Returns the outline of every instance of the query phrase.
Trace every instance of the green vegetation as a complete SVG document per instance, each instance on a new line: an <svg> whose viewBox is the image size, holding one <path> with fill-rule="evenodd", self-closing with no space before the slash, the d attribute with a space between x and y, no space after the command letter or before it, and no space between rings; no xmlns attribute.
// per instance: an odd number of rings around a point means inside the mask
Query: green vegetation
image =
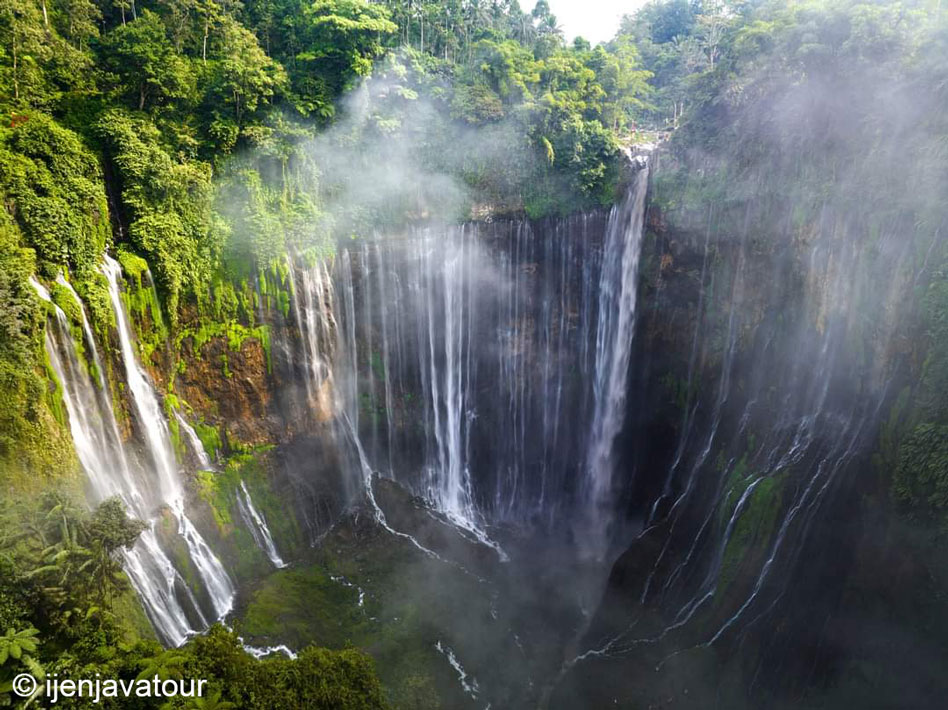
<svg viewBox="0 0 948 710"><path fill-rule="evenodd" d="M375 535L363 537L351 520L343 521L304 564L275 572L254 588L247 605L238 615L237 629L254 644L268 644L283 640L292 647L311 642L341 650L353 646L364 648L377 661L379 676L386 696L393 707L406 709L452 707L463 701L455 676L435 647L460 613L477 618L490 613L477 582L462 572L424 557L409 543Z"/></svg>
<svg viewBox="0 0 948 710"><path fill-rule="evenodd" d="M358 590L332 580L328 571L320 566L309 566L300 568L281 570L270 575L255 593L241 624L241 631L249 637L257 639L279 638L296 648L311 640L328 647L343 648L349 643L365 637L373 625L365 611L358 606Z"/></svg>
<svg viewBox="0 0 948 710"><path fill-rule="evenodd" d="M260 312L289 313L292 298L286 256L331 256L335 241L434 217L455 219L499 211L542 217L611 203L620 181L620 148L646 127L674 132L652 195L667 218L686 228L702 225L712 205L723 233L752 235L753 249L769 248L767 226L782 223L800 241L825 214L859 212L866 253L881 254L883 225L897 224L917 257L905 270L925 276L904 283L918 306L904 327L913 344L914 371L883 431L880 480L906 517L944 528L948 498L948 258L938 237L945 230L948 40L944 16L930 4L809 0L787 3L722 0L655 0L624 21L613 41L594 47L581 38L568 45L545 0L526 14L516 1L212 0L0 0L0 401L0 486L22 495L55 487L78 488L78 469L56 378L43 349L47 310L28 284L33 273L50 285L61 271L80 295L104 355L112 348L114 318L98 260L107 247L117 255L126 277L125 298L147 365L160 373L172 407L175 379L212 339L226 342L221 367L226 374L248 337L260 342L270 364L270 332ZM0 692L9 674L24 668L133 677L149 668L210 678L220 701L242 707L384 707L369 659L344 644L375 642L393 699L435 705L423 610L400 599L399 624L385 621L381 633L352 608L352 589L331 581L330 570L356 576L342 558L272 575L257 589L245 616L246 632L264 637L288 632L300 646L313 638L337 650L309 649L296 660L253 661L222 628L173 652L157 649L115 559L140 530L112 501L90 513L67 501L40 496L5 510L0 542ZM254 576L268 563L234 517L239 482L247 484L281 546L299 549L301 535L268 487L262 458L228 441L233 456L224 471L201 473L194 481L238 576ZM783 475L760 481L738 519L722 562L720 590L738 580L741 566L767 546L782 499ZM735 465L718 522L724 525L752 478L746 457ZM80 306L63 287L50 286L51 295L67 315L83 361ZM194 426L212 457L225 448L218 421ZM679 409L691 398L683 383L670 377L664 386ZM710 364L719 356L724 329L712 322ZM416 180L370 170L405 163ZM370 186L377 199L366 194L364 174L388 178ZM365 394L366 414L378 416L378 404ZM395 577L379 562L379 578ZM377 353L370 362L381 379Z"/></svg>
<svg viewBox="0 0 948 710"><path fill-rule="evenodd" d="M905 437L899 448L899 457L893 480L893 488L896 499L914 513L939 518L948 514L948 425L921 424Z"/></svg>
<svg viewBox="0 0 948 710"><path fill-rule="evenodd" d="M387 707L370 658L351 648L335 651L310 646L301 651L297 660L279 658L258 662L243 650L235 634L217 626L180 649L164 650L151 639L149 627L121 569L118 551L134 544L145 524L127 518L119 499L106 500L90 513L67 497L51 494L5 506L0 524L0 626L6 630L0 635L0 703L13 700L8 683L16 673L28 671L40 679L51 673L78 678L100 676L126 680L158 674L161 678L207 678L209 695L242 708L322 708L363 709Z"/></svg>
<svg viewBox="0 0 948 710"><path fill-rule="evenodd" d="M269 326L261 325L254 328L248 328L235 321L229 321L221 323L209 322L201 325L198 329L183 328L179 330L176 336L176 342L179 349L183 338L191 338L194 357L201 359L201 349L213 338L220 338L226 341L229 349L233 351L240 351L246 338L253 338L260 342L265 354L268 373L271 369L271 359L269 333Z"/></svg>
<svg viewBox="0 0 948 710"><path fill-rule="evenodd" d="M723 554L715 598L722 599L725 595L729 586L734 582L740 568L750 554L759 557L767 550L775 531L777 516L781 508L783 485L786 480L786 475L778 474L763 479L754 488L736 520Z"/></svg>
<svg viewBox="0 0 948 710"><path fill-rule="evenodd" d="M942 110L948 69L948 26L944 14L922 3L807 0L793 3L691 2L684 0L656 0L623 21L619 34L638 47L643 68L652 72L653 93L648 118L674 132L655 180L651 200L678 229L707 231L709 210L714 210L714 234L746 235L755 250L765 251L788 234L802 241L812 239L818 225L831 223L859 238L866 271L900 284L907 305L899 336L914 343L913 368L882 427L880 449L875 459L880 482L910 517L930 519L941 509L939 488L948 477L948 466L939 452L948 415L943 394L948 383L948 255L943 237L948 218L942 196L948 188L944 157L948 120ZM882 241L887 234L912 245L913 256L898 274L885 259ZM852 335L855 348L866 348L875 334L865 329ZM894 308L895 292L888 301L859 304L869 312ZM712 254L711 267L721 272L714 280L727 284L732 277ZM705 304L711 314L724 286L706 294ZM723 350L724 329L716 323L714 352ZM727 508L742 489L736 484Z"/></svg>
<svg viewBox="0 0 948 710"><path fill-rule="evenodd" d="M215 548L238 580L257 580L272 571L272 564L264 552L259 548L241 515L239 502L241 482L247 488L255 507L265 520L281 556L290 561L302 547L302 536L295 518L285 512L285 503L271 490L268 475L266 450L233 454L221 471L201 471L193 478L200 499L210 508L218 538ZM294 646L304 646L303 641Z"/></svg>
<svg viewBox="0 0 948 710"><path fill-rule="evenodd" d="M0 525L0 622L8 638L28 637L31 643L17 651L0 649L0 672L6 673L19 663L38 676L67 666L79 658L89 647L82 639L137 637L136 629L126 626L115 611L125 607L123 601L130 588L120 566L118 551L134 543L143 527L142 523L127 518L122 504L116 499L104 501L91 513L80 507L69 497L53 493L45 494L19 502L8 501ZM21 652L30 651L29 661L25 660Z"/></svg>
<svg viewBox="0 0 948 710"><path fill-rule="evenodd" d="M13 117L0 130L0 187L10 215L22 234L22 241L36 252L40 271L54 277L57 270L67 267L82 278L88 277L95 269L109 234L108 211L99 163L77 134L61 126L50 117L22 105L23 113L11 113L8 105L6 114Z"/></svg>
<svg viewBox="0 0 948 710"><path fill-rule="evenodd" d="M430 214L431 205L394 200L378 205L339 203L340 175L327 173L326 155L342 151L354 165L375 162L373 138L392 143L415 134L410 160L420 171L441 174L462 188L450 217L468 216L474 203L492 203L538 216L611 201L616 185L619 141L646 107L648 73L639 66L636 48L626 39L594 48L581 41L568 47L546 2L525 14L516 3L452 2L422 4L408 11L402 2L256 0L231 6L210 0L152 0L133 4L86 0L67 3L9 0L0 12L0 196L6 206L0 219L4 247L0 273L12 346L0 353L5 401L0 460L61 475L69 458L41 441L62 441L66 432L49 410L59 406L43 394L42 312L25 281L34 271L48 283L63 271L81 297L103 353L108 354L114 318L98 262L107 245L116 252L129 283L124 295L149 366L163 366L165 342L226 337L231 347L250 336L259 339L269 354L268 334L256 321L260 305L288 314L291 296L286 272L286 254L330 254L334 239ZM322 135L331 124L348 125L356 113L339 103L340 96L368 78L395 90L371 91L367 124ZM53 288L57 300L76 325L76 307ZM107 380L117 388L106 356ZM186 367L174 350L171 365ZM486 142L499 147L494 152L479 150Z"/></svg>
<svg viewBox="0 0 948 710"><path fill-rule="evenodd" d="M301 651L296 659L292 660L278 656L264 661L256 661L242 649L235 634L217 626L204 636L195 639L186 646L184 657L179 664L174 651L165 652L165 660L180 668L181 677L210 678L209 684L227 702L232 702L235 707L264 710L290 709L345 710L382 710L388 706L375 674L373 660L361 652L351 647L336 651L310 646Z"/></svg>
<svg viewBox="0 0 948 710"><path fill-rule="evenodd" d="M60 411L61 401L47 383L47 374L52 372L43 349L43 329L47 312L27 281L35 266L34 252L19 245L18 233L5 212L0 211L0 299L4 305L0 312L0 396L5 404L0 412L0 477L6 485L22 489L39 490L51 481L67 476L76 470L75 456Z"/></svg>
<svg viewBox="0 0 948 710"><path fill-rule="evenodd" d="M748 289L759 289L760 264L773 262L790 245L831 244L815 258L827 258L841 244L853 249L850 283L863 282L805 324L824 333L836 310L872 315L851 320L845 346L854 381L853 397L886 392L876 452L849 462L840 519L830 519L825 508L809 532L813 545L839 565L840 610L866 628L877 621L911 640L912 648L943 648L945 628L931 620L943 618L948 579L943 552L948 520L948 410L944 393L948 384L948 257L946 246L948 175L945 159L948 124L943 107L948 99L948 16L933 3L853 1L745 2L654 1L623 22L621 31L639 50L642 66L653 73L648 119L671 135L654 174L650 204L662 213L654 219L664 239L709 243L702 337L712 344L701 355L704 367L714 368L726 343L726 304L734 286L733 249L739 241L747 260ZM712 618L724 620L772 550L775 520L795 475L792 470L761 481L749 496L724 552ZM871 640L846 637L842 673L818 669L834 687L823 700L807 698L815 707L898 704L909 674L890 668L891 655L871 649ZM718 529L727 524L740 497L755 478L753 447L747 446L725 485L728 494L717 510ZM742 636L737 656L744 672L777 644L776 636L786 631L777 623L761 632L759 655L751 631ZM738 353L758 347L753 325L738 335ZM798 303L777 316L778 333ZM905 259L894 259L893 243L907 247ZM910 664L928 656L910 654ZM798 563L812 571L810 559Z"/></svg>

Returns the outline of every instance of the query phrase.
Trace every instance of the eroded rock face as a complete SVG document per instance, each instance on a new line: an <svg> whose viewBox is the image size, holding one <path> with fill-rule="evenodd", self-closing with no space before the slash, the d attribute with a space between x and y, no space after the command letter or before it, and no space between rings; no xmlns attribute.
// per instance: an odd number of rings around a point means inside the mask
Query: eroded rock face
<svg viewBox="0 0 948 710"><path fill-rule="evenodd" d="M904 314L913 271L897 226L881 230L878 252L860 248L866 228L858 213L827 208L813 220L800 221L791 201L683 207L677 191L668 213L653 202L643 258L641 320L636 335L628 425L621 441L624 474L630 482L625 512L640 527L619 554L602 601L552 698L552 707L607 706L618 698L645 706L705 707L709 696L730 708L760 707L760 692L792 697L807 681L828 682L850 652L826 626L844 596L864 544L859 500L878 493L870 471L881 416L905 381L904 333L896 315Z"/></svg>
<svg viewBox="0 0 948 710"><path fill-rule="evenodd" d="M283 436L283 426L274 406L273 380L268 372L266 354L259 340L252 338L245 339L236 350L232 349L225 338L215 337L201 347L197 353L189 339L183 341L179 357L182 364L175 377L176 391L204 421L222 426L227 433L245 444L258 445L279 441Z"/></svg>

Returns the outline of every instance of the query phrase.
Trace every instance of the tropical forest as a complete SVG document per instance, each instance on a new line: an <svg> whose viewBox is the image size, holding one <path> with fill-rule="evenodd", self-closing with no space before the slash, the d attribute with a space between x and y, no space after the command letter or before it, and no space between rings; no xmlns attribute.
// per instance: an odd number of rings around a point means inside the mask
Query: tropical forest
<svg viewBox="0 0 948 710"><path fill-rule="evenodd" d="M0 0L0 707L155 710L939 710L948 706L948 11L933 0Z"/></svg>

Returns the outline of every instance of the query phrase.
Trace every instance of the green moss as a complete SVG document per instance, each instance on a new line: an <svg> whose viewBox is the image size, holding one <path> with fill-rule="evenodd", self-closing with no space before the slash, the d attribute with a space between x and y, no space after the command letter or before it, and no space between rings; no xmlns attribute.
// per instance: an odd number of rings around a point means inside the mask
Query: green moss
<svg viewBox="0 0 948 710"><path fill-rule="evenodd" d="M159 537L163 548L168 555L173 565L182 576L185 582L190 589L202 592L204 589L200 574L194 565L186 542L177 532L177 522L171 514L165 514L158 528Z"/></svg>
<svg viewBox="0 0 948 710"><path fill-rule="evenodd" d="M228 498L228 491L222 479L225 474L220 474L210 471L198 471L194 476L201 499L208 503L213 513L215 521L220 529L224 529L232 523L230 512L230 506Z"/></svg>
<svg viewBox="0 0 948 710"><path fill-rule="evenodd" d="M98 339L100 346L107 350L110 346L109 332L117 326L108 291L108 279L103 273L95 272L85 279L75 281L74 287L85 305L91 326Z"/></svg>
<svg viewBox="0 0 948 710"><path fill-rule="evenodd" d="M158 296L146 261L140 257L125 250L119 250L117 256L126 278L126 287L120 296L136 330L143 359L147 363L155 351L164 346L168 336L168 330L164 322Z"/></svg>
<svg viewBox="0 0 948 710"><path fill-rule="evenodd" d="M286 509L287 501L273 491L263 461L270 447L258 447L252 455L245 455L241 457L239 476L249 491L255 506L267 522L275 543L284 557L289 558L295 555L297 550L303 545L303 537L294 515L288 515Z"/></svg>
<svg viewBox="0 0 948 710"><path fill-rule="evenodd" d="M99 374L95 365L87 353L87 347L83 327L83 315L82 306L68 288L58 283L53 283L49 290L53 303L61 309L66 316L69 323L71 337L76 354L82 368L92 378L93 382L98 382Z"/></svg>
<svg viewBox="0 0 948 710"><path fill-rule="evenodd" d="M157 639L153 628L142 606L141 601L137 593L129 586L125 591L115 596L112 601L112 611L125 633L124 641L129 644L133 644L143 640L156 641Z"/></svg>
<svg viewBox="0 0 948 710"><path fill-rule="evenodd" d="M269 576L254 594L243 618L241 628L242 632L252 637L285 639L292 646L300 647L308 643L339 649L364 636L372 624L368 617L358 606L358 591L332 580L328 571L320 566L279 570Z"/></svg>
<svg viewBox="0 0 948 710"><path fill-rule="evenodd" d="M49 289L50 295L54 303L64 312L71 322L81 322L82 318L81 308L79 304L72 295L68 288L58 283L53 283Z"/></svg>
<svg viewBox="0 0 948 710"><path fill-rule="evenodd" d="M892 488L895 499L914 517L938 520L948 528L948 426L931 423L924 423L915 427L901 443L898 449L897 464L893 477Z"/></svg>
<svg viewBox="0 0 948 710"><path fill-rule="evenodd" d="M222 443L219 431L216 427L201 422L192 425L205 450L212 459L217 458L219 452L222 448Z"/></svg>
<svg viewBox="0 0 948 710"><path fill-rule="evenodd" d="M63 399L63 388L49 358L48 353L44 352L44 367L47 379L52 386L46 390L46 404L58 424L63 427L67 427L67 415Z"/></svg>
<svg viewBox="0 0 948 710"><path fill-rule="evenodd" d="M746 452L734 465L728 476L725 486L725 499L718 512L718 519L720 524L726 524L733 512L735 506L750 484L752 480L748 474L747 465L747 457ZM724 467L719 464L719 468Z"/></svg>
<svg viewBox="0 0 948 710"><path fill-rule="evenodd" d="M248 278L239 278L235 280L224 274L218 274L215 278L211 291L213 300L208 304L202 304L202 315L216 322L238 321L252 327L256 324L256 293Z"/></svg>
<svg viewBox="0 0 948 710"><path fill-rule="evenodd" d="M376 658L380 675L387 694L396 708L416 708L418 699L423 697L427 702L422 707L446 707L437 683L438 670L443 671L444 660L436 652L424 609L416 604L399 605L395 617L370 596L359 606L359 590L338 580L339 571L319 565L279 570L270 575L253 595L239 624L240 632L249 638L264 641L282 639L295 648L311 642L338 650L352 644L367 650ZM365 579L347 578L350 584L365 584Z"/></svg>
<svg viewBox="0 0 948 710"><path fill-rule="evenodd" d="M734 526L723 556L715 598L721 599L729 586L736 579L742 562L755 551L763 550L769 542L775 529L782 502L782 496L786 479L786 474L775 474L760 481L750 495Z"/></svg>
<svg viewBox="0 0 948 710"><path fill-rule="evenodd" d="M284 318L288 318L293 295L288 263L283 259L275 259L268 267L261 272L259 281L261 304L266 310L278 310Z"/></svg>
<svg viewBox="0 0 948 710"><path fill-rule="evenodd" d="M252 594L246 608L237 622L240 632L253 643L287 643L292 646L312 642L339 649L350 643L367 651L377 660L379 676L394 708L455 707L460 701L456 679L434 646L462 609L473 615L489 615L489 602L469 576L427 559L411 545L385 536L360 537L344 524L321 545L312 564L277 571L268 576ZM419 581L430 577L439 579L437 587ZM364 593L360 606L360 588Z"/></svg>
<svg viewBox="0 0 948 710"><path fill-rule="evenodd" d="M149 270L147 262L142 258L124 249L119 249L117 253L117 258L127 278L134 280L140 289L142 286L142 278L147 275Z"/></svg>
<svg viewBox="0 0 948 710"><path fill-rule="evenodd" d="M211 509L219 538L214 547L237 579L253 583L272 571L273 567L265 552L259 548L239 509L238 497L242 495L240 490L241 482L249 491L255 507L267 522L275 544L285 560L293 559L302 545L302 538L294 517L285 513L286 502L272 492L263 461L267 451L259 449L250 453L243 453L232 456L220 472L201 472L195 475L195 484L200 497Z"/></svg>
<svg viewBox="0 0 948 710"><path fill-rule="evenodd" d="M181 402L177 396L172 391L165 394L163 405L174 450L179 456L183 456L187 453L187 448L181 436L181 429L176 412L181 409Z"/></svg>
<svg viewBox="0 0 948 710"><path fill-rule="evenodd" d="M175 339L176 350L180 353L182 344L185 339L191 339L194 357L200 360L203 347L214 338L222 338L226 340L228 349L234 352L240 352L248 339L253 339L259 342L263 348L268 373L272 371L271 343L269 326L263 325L252 327L247 327L236 321L231 320L224 322L206 322L195 328L185 328L179 331ZM226 352L222 356L222 366L225 376L231 378L232 374L229 369L229 359Z"/></svg>

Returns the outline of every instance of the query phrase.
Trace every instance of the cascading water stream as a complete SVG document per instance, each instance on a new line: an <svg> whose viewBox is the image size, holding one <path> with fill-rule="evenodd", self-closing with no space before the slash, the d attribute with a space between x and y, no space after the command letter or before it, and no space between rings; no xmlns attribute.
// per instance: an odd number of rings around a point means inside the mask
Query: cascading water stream
<svg viewBox="0 0 948 710"><path fill-rule="evenodd" d="M235 595L233 584L217 557L185 514L183 489L179 480L168 427L154 391L136 358L131 330L120 293L121 266L106 254L103 270L108 280L110 297L115 314L122 358L125 367L126 381L142 428L147 449L153 464L153 469L158 478L160 501L168 506L178 520L178 532L185 541L192 561L210 598L217 619L221 619L231 611Z"/></svg>
<svg viewBox="0 0 948 710"><path fill-rule="evenodd" d="M586 459L587 493L593 551L601 555L608 544L608 527L614 512L614 495L613 486L615 441L625 420L629 370L636 315L638 269L644 225L645 203L648 181L647 164L638 172L633 190L626 202L611 214L607 231L604 262L601 270L595 369L593 384L594 410Z"/></svg>
<svg viewBox="0 0 948 710"><path fill-rule="evenodd" d="M274 542L272 535L264 517L255 507L245 483L240 481L240 494L237 499L238 507L240 513L252 535L256 544L262 549L275 567L282 568L288 566L281 557Z"/></svg>
<svg viewBox="0 0 948 710"><path fill-rule="evenodd" d="M896 235L882 235L878 252L862 250L859 243L861 223L838 215L821 223L819 231L785 251L765 254L751 247L749 207L740 240L717 242L718 254L707 285L709 228L705 242L691 353L688 362L688 391L674 455L639 546L633 548L647 572L635 605L610 604L586 642L588 648L563 666L566 673L580 661L656 653L656 671L687 650L720 644L726 649L773 628L761 625L797 589L793 586L808 563L806 553L826 544L811 537L834 493L841 491L843 477L856 474L854 463L867 455L887 397L886 372L892 365L890 346L896 332L895 319L877 316L899 312L900 288L911 275L912 248ZM711 360L714 385L690 399L697 358ZM885 253L885 274L895 274L888 288L880 289L873 277L875 258ZM865 348L870 337L884 347Z"/></svg>
<svg viewBox="0 0 948 710"><path fill-rule="evenodd" d="M334 272L336 343L334 379L340 403L372 467L416 492L457 526L495 548L487 530L496 523L562 526L562 520L584 520L570 532L594 558L602 555L614 506L612 484L615 440L624 423L648 173L644 160L624 199L607 217L581 215L541 228L525 222L422 228L340 250ZM310 303L320 300L320 285L296 277L298 318L305 341L313 340Z"/></svg>
<svg viewBox="0 0 948 710"><path fill-rule="evenodd" d="M271 532L264 517L257 509L244 482L240 481L240 493L237 498L238 511L257 545L277 568L282 568L287 566L279 554ZM176 418L179 429L185 433L193 453L203 471L214 471L214 465L201 440L194 429L180 413L176 410L174 414Z"/></svg>
<svg viewBox="0 0 948 710"><path fill-rule="evenodd" d="M170 644L179 645L195 632L175 591L187 587L158 543L155 528L156 523L146 502L151 497L141 476L135 475L126 455L112 408L95 342L83 311L83 330L86 335L85 347L91 354L99 375L96 382L80 361L66 315L55 305L55 318L46 333L46 348L54 371L62 387L62 395L76 452L90 483L93 500L100 501L113 496L119 496L134 515L151 523L132 550L124 551L124 567L158 633ZM52 302L48 291L34 279L30 281L42 299ZM200 620L200 609L191 597L189 607Z"/></svg>
<svg viewBox="0 0 948 710"><path fill-rule="evenodd" d="M174 415L176 419L179 430L184 432L192 451L203 471L214 471L214 465L201 440L194 429L176 409Z"/></svg>
<svg viewBox="0 0 948 710"><path fill-rule="evenodd" d="M301 280L296 282L294 263L289 263L289 275L297 326L303 339L302 350L305 369L304 380L309 403L316 403L326 396L322 388L331 376L331 359L334 349L334 324L332 320L333 298L331 281L325 264L318 260L314 265L301 268Z"/></svg>

